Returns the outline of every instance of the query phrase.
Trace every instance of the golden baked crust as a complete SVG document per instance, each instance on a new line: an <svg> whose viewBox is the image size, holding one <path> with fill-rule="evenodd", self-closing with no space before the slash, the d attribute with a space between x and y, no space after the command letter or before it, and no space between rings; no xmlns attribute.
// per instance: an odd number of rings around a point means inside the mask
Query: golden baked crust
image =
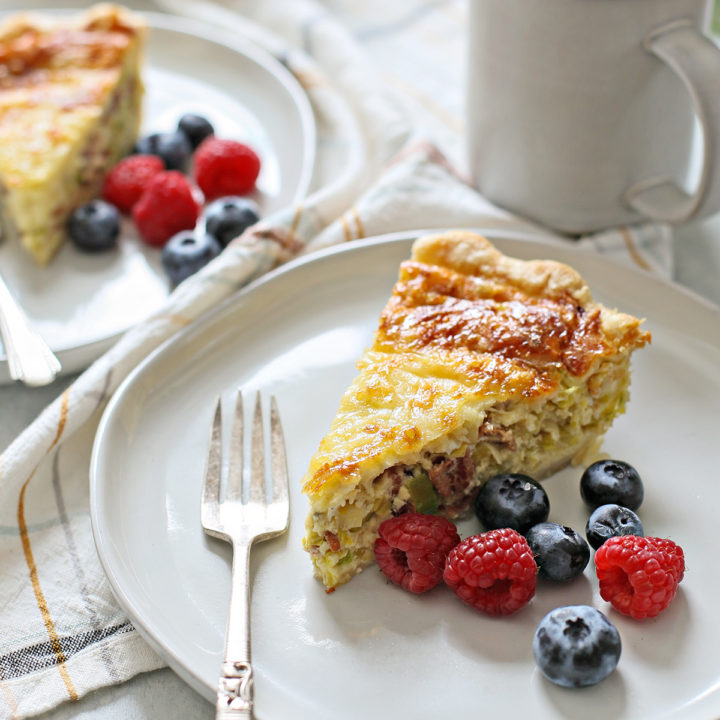
<svg viewBox="0 0 720 720"><path fill-rule="evenodd" d="M47 16L31 12L11 16L0 25L0 193L3 234L16 235L40 265L48 262L63 242L65 221L73 209L98 194L106 170L131 148L139 127L142 93L140 69L147 24L140 17L119 6L104 3L76 16Z"/></svg>
<svg viewBox="0 0 720 720"><path fill-rule="evenodd" d="M482 236L458 231L419 239L413 246L412 258L401 265L399 279L380 319L373 343L358 362L359 374L343 396L334 424L313 457L302 484L311 506L305 543L313 558L317 574L329 588L347 580L371 560L376 526L392 512L418 508L405 487L421 486L419 498L431 496L432 511L453 515L466 509L480 484L493 473L522 470L540 479L597 442L626 401L630 353L650 340L637 318L608 309L593 301L590 290L576 271L556 261L525 261L505 257Z"/></svg>

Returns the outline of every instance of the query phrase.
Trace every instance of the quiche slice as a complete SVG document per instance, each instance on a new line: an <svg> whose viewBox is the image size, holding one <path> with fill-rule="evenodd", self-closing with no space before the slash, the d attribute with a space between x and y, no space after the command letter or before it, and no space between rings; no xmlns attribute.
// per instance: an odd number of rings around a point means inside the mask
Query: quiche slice
<svg viewBox="0 0 720 720"><path fill-rule="evenodd" d="M143 90L140 73L146 29L143 19L116 5L101 4L75 16L49 16L27 13L12 16L0 24L0 226L3 236L16 237L38 264L47 265L64 241L66 220L73 210L99 194L106 170L131 149L139 127Z"/></svg>
<svg viewBox="0 0 720 720"><path fill-rule="evenodd" d="M479 235L459 231L421 238L413 246L411 259L401 264L399 279L383 312L373 342L358 362L359 373L342 398L338 412L301 482L310 504L303 547L310 553L316 575L330 591L351 578L374 560L373 547L379 524L393 514L411 511L457 516L467 511L483 481L500 472L523 472L540 480L571 462L592 455L615 416L622 412L628 399L631 353L651 340L638 319L596 304L587 285L573 268L548 260L524 261L505 256Z"/></svg>

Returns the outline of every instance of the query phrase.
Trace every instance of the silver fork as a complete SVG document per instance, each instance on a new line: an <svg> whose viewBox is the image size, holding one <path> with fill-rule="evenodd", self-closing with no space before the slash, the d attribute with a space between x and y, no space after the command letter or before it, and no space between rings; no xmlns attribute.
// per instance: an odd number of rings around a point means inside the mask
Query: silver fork
<svg viewBox="0 0 720 720"><path fill-rule="evenodd" d="M32 387L43 386L53 381L61 369L60 363L47 344L36 330L32 328L30 321L13 297L2 276L0 274L0 333L7 358L10 377Z"/></svg>
<svg viewBox="0 0 720 720"><path fill-rule="evenodd" d="M219 680L216 704L216 720L253 718L253 667L251 661L249 559L252 544L275 537L287 531L289 516L288 483L285 449L279 414L275 398L271 396L271 500L267 500L265 488L263 421L260 394L256 396L252 433L250 480L246 501L243 500L243 412L242 393L238 391L232 429L228 472L224 497L221 497L222 440L221 399L217 401L202 492L201 519L204 530L211 536L230 542L233 548L232 580L224 659Z"/></svg>

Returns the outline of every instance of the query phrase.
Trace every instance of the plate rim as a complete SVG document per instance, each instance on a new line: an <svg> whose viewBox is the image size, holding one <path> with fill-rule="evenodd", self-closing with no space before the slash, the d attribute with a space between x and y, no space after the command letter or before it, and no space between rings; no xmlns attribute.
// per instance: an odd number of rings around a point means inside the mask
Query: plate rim
<svg viewBox="0 0 720 720"><path fill-rule="evenodd" d="M246 296L269 283L282 282L285 275L324 258L363 251L377 245L409 243L422 235L440 233L448 229L424 229L420 230L393 232L328 247L295 259L265 274L226 299L213 310L163 343L137 365L116 389L103 412L93 442L90 467L90 513L93 538L100 562L116 599L143 638L188 685L208 700L214 701L215 687L207 684L193 668L171 653L154 634L126 592L122 582L115 570L106 548L112 547L100 518L101 484L99 480L99 468L107 431L115 413L129 391L148 368L169 355L194 335L206 332L214 325L216 331L223 327L223 316L233 313L235 305L244 303ZM571 245L566 241L541 232L486 227L467 229L484 234L492 241L493 237L508 241L537 242L540 247L553 246L586 256L594 255L609 268L620 269L662 288L678 293L689 301L700 304L720 323L720 307L675 282L665 280L645 271L631 267L587 249ZM709 343L720 348L720 339Z"/></svg>
<svg viewBox="0 0 720 720"><path fill-rule="evenodd" d="M311 104L299 81L285 65L268 50L264 48L245 34L236 35L203 22L198 23L182 16L175 16L168 13L140 10L135 12L151 20L150 28L156 27L201 38L207 42L223 46L249 58L271 74L280 82L292 98L301 118L305 160L300 180L290 203L297 203L306 196L310 186L315 166L317 143L317 127Z"/></svg>
<svg viewBox="0 0 720 720"><path fill-rule="evenodd" d="M315 168L317 145L317 128L311 104L300 83L286 66L269 51L258 44L245 34L235 35L221 29L216 30L209 24L161 12L141 10L131 10L146 20L150 30L157 29L174 33L193 36L206 42L226 48L243 56L275 78L291 99L299 114L303 139L302 166L299 180L287 207L302 201L310 189ZM61 377L83 370L115 344L133 325L129 325L123 330L89 340L77 345L54 344L51 348L62 364ZM88 8L32 8L24 12L32 14L45 13L60 15L82 12ZM7 356L4 347L0 343L0 384L9 384L13 382L9 375ZM0 12L0 17L18 12L16 9Z"/></svg>

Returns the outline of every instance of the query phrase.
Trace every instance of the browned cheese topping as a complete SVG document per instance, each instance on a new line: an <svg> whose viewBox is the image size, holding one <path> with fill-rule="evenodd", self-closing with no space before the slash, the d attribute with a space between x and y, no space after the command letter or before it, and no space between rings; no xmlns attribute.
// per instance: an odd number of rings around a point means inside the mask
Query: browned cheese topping
<svg viewBox="0 0 720 720"><path fill-rule="evenodd" d="M79 67L96 70L117 68L121 65L125 52L137 29L122 23L117 16L107 16L100 20L91 21L83 28L60 27L46 31L30 25L13 27L12 31L0 37L0 89L41 87L52 81L60 79L66 67L76 73Z"/></svg>
<svg viewBox="0 0 720 720"><path fill-rule="evenodd" d="M499 285L478 284L474 279L445 268L408 261L403 263L400 280L396 285L391 300L381 315L375 348L390 352L430 352L434 350L475 354L491 354L540 372L562 365L574 376L583 376L596 359L614 352L604 338L600 323L600 309L596 307L587 313L568 292L555 297L533 297L507 284Z"/></svg>

